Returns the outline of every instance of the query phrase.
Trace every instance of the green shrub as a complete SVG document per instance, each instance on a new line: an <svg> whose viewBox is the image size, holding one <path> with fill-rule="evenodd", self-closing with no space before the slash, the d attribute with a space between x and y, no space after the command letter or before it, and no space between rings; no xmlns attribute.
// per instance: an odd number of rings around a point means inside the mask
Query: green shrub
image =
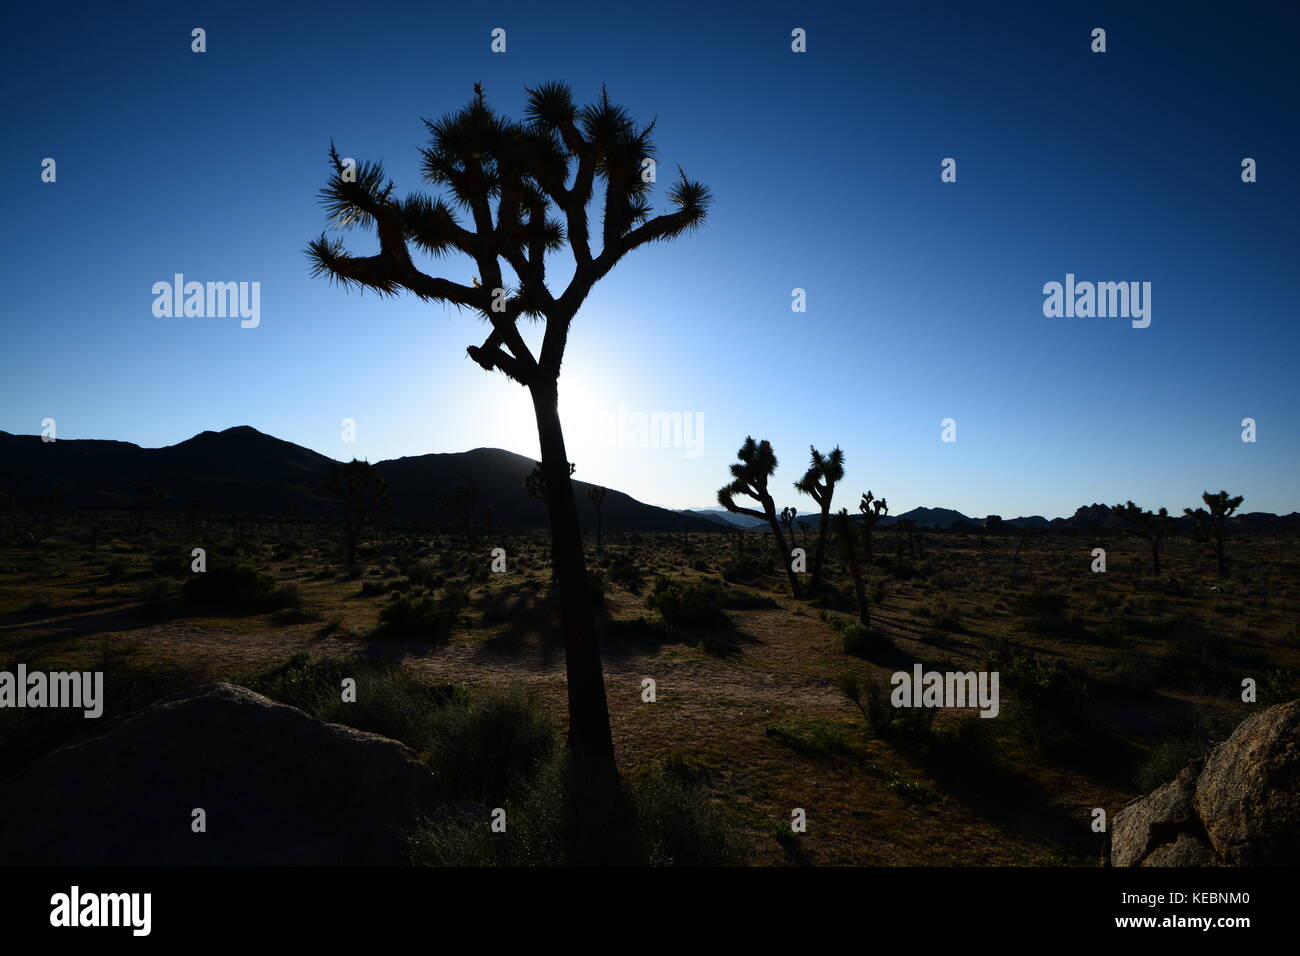
<svg viewBox="0 0 1300 956"><path fill-rule="evenodd" d="M720 607L723 601L722 591L718 586L697 582L683 582L661 577L657 578L653 593L647 597L647 607L658 612L663 621L670 626L686 629L707 628L729 628L730 621Z"/></svg>
<svg viewBox="0 0 1300 956"><path fill-rule="evenodd" d="M412 862L428 866L520 866L589 865L726 866L743 864L749 854L746 846L713 806L697 772L676 758L622 781L594 778L573 767L565 756L551 760L529 790L502 804L509 822L506 834L494 834L486 824L488 805L428 820L407 836Z"/></svg>
<svg viewBox="0 0 1300 956"><path fill-rule="evenodd" d="M555 750L556 730L550 717L533 697L517 693L474 694L458 689L434 717L426 744L430 767L457 798L500 802L534 779Z"/></svg>
<svg viewBox="0 0 1300 956"><path fill-rule="evenodd" d="M378 625L371 632L372 637L387 640L408 640L441 643L449 639L460 613L468 604L468 595L463 588L448 586L438 598L422 593L400 595L386 604L380 612Z"/></svg>
<svg viewBox="0 0 1300 956"><path fill-rule="evenodd" d="M877 658L895 650L895 644L889 636L878 628L852 621L841 628L841 641L844 652L851 655L868 659Z"/></svg>

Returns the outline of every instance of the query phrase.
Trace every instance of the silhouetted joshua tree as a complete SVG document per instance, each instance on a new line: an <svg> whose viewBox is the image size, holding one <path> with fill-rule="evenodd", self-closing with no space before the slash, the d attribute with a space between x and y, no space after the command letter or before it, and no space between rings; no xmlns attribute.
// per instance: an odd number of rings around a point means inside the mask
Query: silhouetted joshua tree
<svg viewBox="0 0 1300 956"><path fill-rule="evenodd" d="M594 285L627 254L649 243L674 239L704 223L711 198L708 188L682 174L667 193L674 210L653 216L649 177L643 176L643 159L653 156L652 126L641 127L603 92L595 102L579 109L567 85L551 83L527 90L526 119L521 122L497 114L487 103L480 86L465 108L426 124L432 141L422 152L424 179L451 192L452 204L419 194L397 199L380 163L346 165L331 146L332 175L321 197L336 225L374 227L381 248L375 256L348 256L341 241L322 236L307 247L316 273L387 295L407 290L423 300L470 309L487 320L491 328L483 343L466 351L484 370L501 372L530 391L538 429L566 646L570 750L599 770L615 771L612 738L581 534L558 407L558 381L571 323ZM412 262L410 244L432 255L461 252L475 263L479 276L470 284L429 276ZM565 290L556 296L547 285L546 255L568 245L574 268ZM535 356L517 328L521 316L546 321L540 351ZM588 208L600 180L600 250L591 251ZM507 290L501 261L513 272L515 284Z"/></svg>
<svg viewBox="0 0 1300 956"><path fill-rule="evenodd" d="M780 521L789 539L789 543L793 546L795 542L795 525L798 512L794 507L784 507L781 512L780 517Z"/></svg>
<svg viewBox="0 0 1300 956"><path fill-rule="evenodd" d="M588 496L595 508L596 513L597 549L601 550L601 537L603 514L603 507L607 491L603 486L593 486L588 487Z"/></svg>
<svg viewBox="0 0 1300 956"><path fill-rule="evenodd" d="M1174 520L1169 516L1166 508L1162 507L1155 513L1141 509L1130 500L1124 505L1113 505L1111 511L1114 516L1126 522L1130 530L1148 541L1151 551L1153 566L1153 572L1157 577L1161 572L1161 555L1164 539L1175 530Z"/></svg>
<svg viewBox="0 0 1300 956"><path fill-rule="evenodd" d="M794 486L799 492L810 495L819 506L821 511L816 552L814 558L810 591L814 593L818 591L821 580L826 541L830 526L829 516L835 485L844 477L844 454L837 445L828 456L824 456L814 447L810 446L811 456L810 466L801 479Z"/></svg>
<svg viewBox="0 0 1300 956"><path fill-rule="evenodd" d="M914 520L907 518L900 518L894 525L896 533L901 536L905 536L908 546L910 557L915 561L918 556L917 539L920 532ZM899 538L899 553L901 562L902 546L902 539Z"/></svg>
<svg viewBox="0 0 1300 956"><path fill-rule="evenodd" d="M323 486L325 491L339 498L342 504L345 536L346 562L350 565L356 561L359 540L366 521L388 489L387 482L372 465L367 462L354 459L346 464L331 463L329 474Z"/></svg>
<svg viewBox="0 0 1300 956"><path fill-rule="evenodd" d="M146 479L137 479L131 486L136 498L136 534L140 536L143 532L144 517L147 511L156 510L170 497L168 492L158 488Z"/></svg>
<svg viewBox="0 0 1300 956"><path fill-rule="evenodd" d="M1202 500L1208 508L1184 509L1184 514L1193 520L1192 534L1196 540L1212 544L1216 558L1219 577L1226 576L1225 544L1227 519L1231 517L1244 500L1244 496L1230 497L1226 491L1222 490L1216 494L1203 491Z"/></svg>
<svg viewBox="0 0 1300 956"><path fill-rule="evenodd" d="M450 494L441 498L439 504L450 511L455 519L454 525L458 525L467 545L474 537L474 516L480 492L477 483L465 484L458 483Z"/></svg>
<svg viewBox="0 0 1300 956"><path fill-rule="evenodd" d="M846 508L842 508L834 517L835 532L841 557L847 568L853 583L861 624L870 625L870 616L861 564L858 559L855 538L854 522Z"/></svg>
<svg viewBox="0 0 1300 956"><path fill-rule="evenodd" d="M873 492L869 490L861 499L859 509L862 515L862 532L864 540L866 559L869 563L873 559L872 536L874 528L879 521L888 515L888 506L885 498L876 499Z"/></svg>
<svg viewBox="0 0 1300 956"><path fill-rule="evenodd" d="M739 461L729 467L734 480L718 491L717 499L720 505L730 512L766 520L774 536L779 559L787 574L793 596L799 599L801 592L798 579L792 567L791 556L777 516L774 502L768 490L768 482L777 467L778 461L769 442L765 440L757 443L748 436L737 454ZM761 511L736 505L734 495L745 495L761 505Z"/></svg>

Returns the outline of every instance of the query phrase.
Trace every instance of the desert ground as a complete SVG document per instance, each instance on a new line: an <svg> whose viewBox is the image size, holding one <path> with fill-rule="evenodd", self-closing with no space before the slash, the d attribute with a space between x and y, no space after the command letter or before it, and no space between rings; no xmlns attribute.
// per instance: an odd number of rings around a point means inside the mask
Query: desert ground
<svg viewBox="0 0 1300 956"><path fill-rule="evenodd" d="M1091 827L1096 807L1112 814L1165 781L1254 710L1297 697L1300 653L1296 611L1300 566L1293 539L1245 534L1229 540L1230 573L1221 579L1207 546L1177 536L1167 543L1161 576L1153 576L1147 543L1121 535L879 531L865 573L871 627L861 626L851 581L831 547L827 587L813 600L794 600L760 532L589 535L587 543L618 762L625 777L667 766L691 787L729 841L728 861L760 865L1097 865L1105 837ZM546 534L471 528L418 534L393 526L368 534L352 567L344 565L336 528L323 521L272 519L218 522L98 514L70 517L49 537L9 534L0 548L0 665L105 670L108 721L182 687L217 679L243 683L296 705L294 674L347 674L371 660L426 685L523 701L556 736L565 723L564 647L556 628ZM996 719L947 710L932 719L890 719L871 704L891 674L917 663L943 671L998 670L1003 703ZM0 780L85 731L84 723L50 711L0 711ZM207 593L192 586L191 552L207 549ZM527 810L528 779L500 795ZM1106 573L1090 571L1094 547L1107 549ZM790 832L795 808L806 811L806 833ZM1241 701L1245 677L1257 682L1256 702ZM504 549L505 571L492 571L494 548ZM332 709L329 719L348 723L347 709Z"/></svg>

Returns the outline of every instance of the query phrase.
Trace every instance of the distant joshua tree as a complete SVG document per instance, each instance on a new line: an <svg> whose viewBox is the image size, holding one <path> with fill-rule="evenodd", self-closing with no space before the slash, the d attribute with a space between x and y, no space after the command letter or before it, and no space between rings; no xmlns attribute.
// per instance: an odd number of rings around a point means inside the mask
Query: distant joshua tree
<svg viewBox="0 0 1300 956"><path fill-rule="evenodd" d="M595 508L597 523L597 549L601 550L601 536L603 516L603 507L607 492L605 487L592 485L588 489L588 496Z"/></svg>
<svg viewBox="0 0 1300 956"><path fill-rule="evenodd" d="M138 479L131 486L136 498L136 534L140 536L143 532L144 519L147 511L156 510L170 497L168 492L158 488L146 479Z"/></svg>
<svg viewBox="0 0 1300 956"><path fill-rule="evenodd" d="M529 497L546 502L548 498L547 484L542 464L538 462L524 480L524 485ZM576 464L569 463L567 472L570 476L576 471Z"/></svg>
<svg viewBox="0 0 1300 956"><path fill-rule="evenodd" d="M1236 511L1244 501L1244 496L1238 495L1231 498L1226 491L1222 490L1215 495L1207 491L1203 493L1202 499L1207 508L1184 509L1185 515L1193 520L1192 534L1196 540L1211 544L1215 554L1219 577L1226 576L1225 542L1226 534L1226 522Z"/></svg>
<svg viewBox="0 0 1300 956"><path fill-rule="evenodd" d="M835 533L842 559L847 567L853 583L861 624L870 625L870 616L862 568L857 555L854 522L846 508L842 508L834 517Z"/></svg>
<svg viewBox="0 0 1300 956"><path fill-rule="evenodd" d="M791 565L791 556L777 516L774 502L768 490L768 482L777 467L778 461L769 442L765 440L756 443L752 437L748 437L737 453L739 461L729 467L734 480L718 491L717 499L720 505L730 512L766 520L773 534L781 565L785 568L793 596L799 599L801 592L798 579ZM735 495L745 495L761 505L762 511L738 506L734 500Z"/></svg>
<svg viewBox="0 0 1300 956"><path fill-rule="evenodd" d="M343 506L346 558L348 565L355 563L361 533L365 524L388 489L387 482L377 470L367 462L355 459L345 464L331 463L329 474L323 486L325 491L339 498Z"/></svg>
<svg viewBox="0 0 1300 956"><path fill-rule="evenodd" d="M788 536L790 544L793 546L795 541L795 534L796 520L798 512L794 507L784 507L781 512L780 517L781 524Z"/></svg>
<svg viewBox="0 0 1300 956"><path fill-rule="evenodd" d="M886 499L882 498L876 499L873 493L870 489L861 499L859 509L862 515L862 531L864 540L866 560L870 562L873 558L872 535L875 525L882 519L888 515L888 507Z"/></svg>
<svg viewBox="0 0 1300 956"><path fill-rule="evenodd" d="M1174 520L1170 517L1166 508L1162 507L1156 513L1142 510L1130 500L1124 505L1114 505L1111 510L1115 517L1124 521L1132 531L1148 541L1151 551L1154 575L1159 576L1161 572L1161 554L1165 538L1175 530Z"/></svg>
<svg viewBox="0 0 1300 956"><path fill-rule="evenodd" d="M828 456L824 456L814 447L810 446L811 456L810 466L801 479L794 486L799 492L810 495L820 508L821 514L810 589L814 594L818 591L821 580L827 535L830 529L829 515L835 487L844 475L844 454L837 445Z"/></svg>
<svg viewBox="0 0 1300 956"><path fill-rule="evenodd" d="M454 517L467 544L475 537L474 518L477 502L481 492L477 483L465 484L458 483L450 494L442 497L439 502L440 506L449 510Z"/></svg>

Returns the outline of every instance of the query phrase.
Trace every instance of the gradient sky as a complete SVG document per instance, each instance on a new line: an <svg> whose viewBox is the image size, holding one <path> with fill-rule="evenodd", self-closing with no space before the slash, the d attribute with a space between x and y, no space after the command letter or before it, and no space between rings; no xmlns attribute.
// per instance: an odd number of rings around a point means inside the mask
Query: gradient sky
<svg viewBox="0 0 1300 956"><path fill-rule="evenodd" d="M656 126L662 199L677 163L712 187L716 199L706 228L673 244L642 247L599 284L575 322L560 387L575 475L668 507L709 506L746 434L771 440L780 458L777 505L816 506L792 490L811 444L847 453L844 506L870 487L898 512L923 504L970 513L1069 515L1079 504L1128 500L1178 511L1208 489L1246 494L1245 511L1300 508L1296 301L1300 211L1296 4L861 4L734 3L713 14L705 4L322 4L7 4L3 12L5 285L0 343L0 430L33 435L53 416L60 438L113 438L156 447L242 423L338 458L381 459L494 445L536 457L535 425L525 390L465 358L485 332L480 320L451 308L346 292L310 275L302 247L326 225L318 201L331 137L345 156L383 160L401 193L418 190L422 122L465 104L478 80L496 107L517 116L528 84L563 79L584 102L601 89ZM1152 323L1043 317L1042 285L1070 272L1082 279L1152 282ZM234 319L154 318L151 287L178 272L195 281L260 281L261 327L243 330ZM607 448L589 422L618 410L702 413L704 450ZM463 283L477 272L468 260L444 259L424 265ZM359 230L342 236L356 254L372 254L376 240ZM1108 53L1090 53L1090 31L1108 29ZM940 183L942 158L957 158L958 183ZM191 28L207 29L208 53L190 52ZM790 52L791 28L807 29L808 53ZM58 183L40 182L42 158L58 160ZM507 29L507 53L489 52L492 28ZM1258 160L1259 182L1241 183L1240 161ZM1242 418L1257 419L1258 443L1240 441ZM807 289L807 313L790 311L792 288ZM957 442L940 442L942 418L957 420ZM357 442L341 442L340 420L357 420Z"/></svg>

